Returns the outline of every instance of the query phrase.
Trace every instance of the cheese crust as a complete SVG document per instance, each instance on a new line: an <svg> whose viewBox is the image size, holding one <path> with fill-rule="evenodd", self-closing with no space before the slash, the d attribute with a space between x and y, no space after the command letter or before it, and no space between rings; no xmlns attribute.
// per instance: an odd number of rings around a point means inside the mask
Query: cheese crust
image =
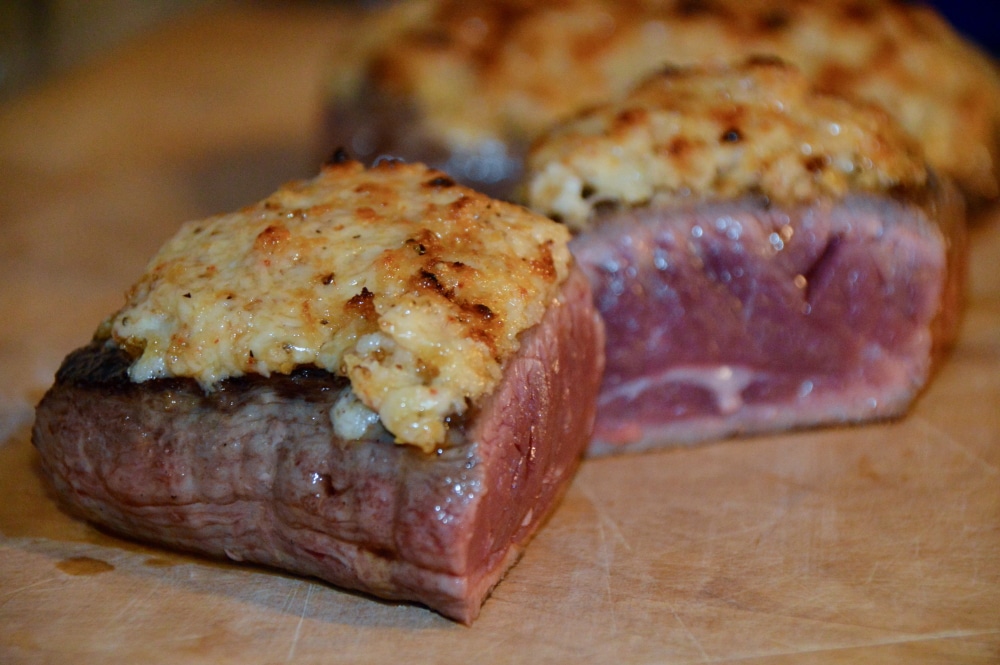
<svg viewBox="0 0 1000 665"><path fill-rule="evenodd" d="M288 373L300 366L316 366L349 378L355 395L398 441L431 450L447 443L450 419L461 415L498 384L504 364L519 347L518 335L540 321L570 269L566 229L521 207L500 202L453 183L446 175L419 165L388 161L367 169L354 161L326 166L315 179L288 184L263 201L234 213L187 223L154 256L140 280L127 293L125 306L106 321L102 329L136 358L128 373L135 382L164 377L191 377L210 391L223 379L249 374Z"/></svg>
<svg viewBox="0 0 1000 665"><path fill-rule="evenodd" d="M762 196L776 203L794 204L821 198L840 198L851 192L919 191L927 185L928 177L921 150L881 109L813 92L801 72L782 61L756 58L735 67L671 69L650 77L621 101L594 108L559 126L540 138L527 158L527 202L534 209L561 220L579 232L595 218L595 210L650 205L673 205L705 199Z"/></svg>
<svg viewBox="0 0 1000 665"><path fill-rule="evenodd" d="M585 107L610 101L668 63L680 66L733 62L755 55L777 56L798 66L818 89L878 103L919 140L932 166L953 178L968 192L989 198L1000 194L996 177L1000 161L1000 74L994 62L959 36L933 9L919 4L882 0L563 0L552 1L490 0L472 3L455 0L411 0L394 5L388 15L395 23L391 36L374 49L369 84L417 106L428 131L452 150L468 150L497 141L528 142L554 122Z"/></svg>

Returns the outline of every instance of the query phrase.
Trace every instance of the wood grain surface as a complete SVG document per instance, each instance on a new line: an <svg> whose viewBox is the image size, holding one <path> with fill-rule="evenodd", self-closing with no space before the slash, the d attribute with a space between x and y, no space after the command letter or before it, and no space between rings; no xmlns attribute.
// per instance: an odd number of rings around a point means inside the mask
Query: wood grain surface
<svg viewBox="0 0 1000 665"><path fill-rule="evenodd" d="M185 18L0 107L0 594L0 663L502 663L506 662L649 663L1000 663L1000 231L1000 211L980 210L974 220L968 303L960 342L912 412L898 422L714 443L695 448L586 462L557 512L492 596L474 627L462 627L418 606L386 603L278 572L185 556L117 539L67 515L55 504L39 474L28 436L33 407L65 353L87 340L99 321L117 307L147 258L181 221L249 203L286 179L310 175L325 149L317 144L324 79L355 25L349 16L322 4L292 4L269 10L253 4Z"/></svg>

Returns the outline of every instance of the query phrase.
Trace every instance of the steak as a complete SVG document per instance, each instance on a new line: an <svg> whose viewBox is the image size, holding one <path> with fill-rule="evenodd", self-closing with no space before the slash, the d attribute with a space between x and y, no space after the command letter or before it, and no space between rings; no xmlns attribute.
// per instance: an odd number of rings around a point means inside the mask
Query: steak
<svg viewBox="0 0 1000 665"><path fill-rule="evenodd" d="M507 136L479 141L472 145L452 145L428 127L425 114L406 96L384 91L371 82L348 99L339 99L327 105L324 115L322 146L344 146L357 159L364 162L374 162L386 156L421 162L447 173L461 183L487 195L506 200L513 200L523 171L523 162L530 141L525 137Z"/></svg>
<svg viewBox="0 0 1000 665"><path fill-rule="evenodd" d="M131 359L114 345L98 340L68 355L38 409L33 435L43 469L63 501L82 517L126 536L187 551L276 567L389 599L419 602L459 622L472 623L485 599L556 504L576 468L591 433L603 356L603 332L585 276L575 268L538 325L522 333L520 350L506 363L500 385L459 423L452 422L453 442L429 454L414 446L397 445L387 432L357 442L338 439L331 423L331 411L349 385L345 379L319 369L302 367L291 374L227 378L216 391L206 393L193 379L167 378L135 383L126 375Z"/></svg>
<svg viewBox="0 0 1000 665"><path fill-rule="evenodd" d="M341 144L366 163L384 154L431 163L471 186L502 198L516 196L526 150L548 127L580 111L621 97L633 86L668 63L680 66L736 61L764 53L795 63L818 89L880 105L919 142L934 168L976 199L1000 196L1000 75L990 57L965 40L925 2L799 0L618 2L614 0L561 0L557 2L420 0L387 4L375 11L353 58L340 53L330 68L323 150Z"/></svg>
<svg viewBox="0 0 1000 665"><path fill-rule="evenodd" d="M626 97L591 109L555 127L532 147L526 188L533 208L564 222L577 233L570 246L592 283L598 307L607 324L608 351L592 454L693 442L728 436L887 418L902 414L928 380L934 358L948 345L957 327L964 241L964 202L955 185L928 166L921 148L883 109L817 91L801 70L777 58L757 57L729 65L667 68L637 85Z"/></svg>
<svg viewBox="0 0 1000 665"><path fill-rule="evenodd" d="M597 426L590 453L596 455L735 435L888 418L904 412L927 381L933 362L954 336L958 321L964 211L959 195L944 186L924 205L888 197L862 196L785 208L750 199L668 208L641 208L608 215L593 229L576 236L571 246L593 285L596 301L607 327L607 368L599 399Z"/></svg>

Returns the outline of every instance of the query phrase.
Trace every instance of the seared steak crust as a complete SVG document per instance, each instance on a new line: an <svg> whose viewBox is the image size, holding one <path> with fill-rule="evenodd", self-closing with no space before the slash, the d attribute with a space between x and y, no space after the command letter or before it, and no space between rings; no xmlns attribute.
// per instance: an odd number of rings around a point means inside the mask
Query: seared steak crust
<svg viewBox="0 0 1000 665"><path fill-rule="evenodd" d="M427 454L412 446L397 446L389 439L344 442L335 436L329 413L348 383L319 369L304 368L286 376L228 378L216 391L207 394L191 379L158 379L135 385L127 377L128 356L99 340L70 354L38 408L33 437L44 469L61 498L81 516L128 536L193 552L273 566L386 598L417 601L466 624L476 619L482 602L555 504L576 466L592 430L595 397L603 362L603 327L593 308L587 280L575 269L540 324L524 334L520 352L507 364L501 384L462 425L462 443Z"/></svg>

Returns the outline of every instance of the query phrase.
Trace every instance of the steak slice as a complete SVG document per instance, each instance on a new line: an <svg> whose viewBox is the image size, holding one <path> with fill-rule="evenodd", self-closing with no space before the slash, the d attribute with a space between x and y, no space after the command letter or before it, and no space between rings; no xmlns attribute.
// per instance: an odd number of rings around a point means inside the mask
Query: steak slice
<svg viewBox="0 0 1000 665"><path fill-rule="evenodd" d="M520 351L506 363L500 384L462 424L452 423L460 442L427 455L414 446L396 445L388 435L347 443L334 434L330 413L348 386L347 381L319 369L302 368L287 376L229 378L207 395L192 379L158 379L136 385L126 376L130 359L118 348L96 341L68 355L38 410L32 437L44 469L62 500L82 517L130 537L197 553L272 566L390 599L418 601L459 622L472 623L488 593L513 563L557 501L572 476L591 433L603 359L603 332L585 276L575 268L538 325L522 334Z"/></svg>
<svg viewBox="0 0 1000 665"><path fill-rule="evenodd" d="M607 368L600 396L593 454L690 442L735 435L886 418L902 414L928 379L934 356L949 343L956 330L963 257L964 203L951 180L938 177L913 139L882 109L816 91L802 71L774 57L756 57L729 65L667 68L639 84L625 97L588 110L553 128L532 147L526 188L533 208L559 219L578 232L570 245L590 279L608 334Z"/></svg>
<svg viewBox="0 0 1000 665"><path fill-rule="evenodd" d="M641 208L606 216L597 227L574 238L571 247L592 282L596 301L607 326L607 367L599 401L597 425L591 455L692 442L733 435L887 418L902 414L927 381L934 357L952 340L958 321L964 210L956 192L940 186L931 202L922 205L871 194L784 208L749 199L670 208Z"/></svg>

